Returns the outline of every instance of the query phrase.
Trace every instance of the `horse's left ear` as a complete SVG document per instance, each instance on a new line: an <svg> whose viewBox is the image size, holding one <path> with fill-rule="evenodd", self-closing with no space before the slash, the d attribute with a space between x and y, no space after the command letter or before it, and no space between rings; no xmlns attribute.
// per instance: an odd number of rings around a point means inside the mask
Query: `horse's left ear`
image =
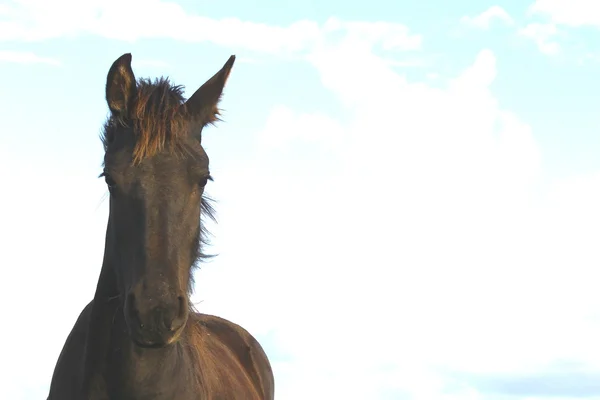
<svg viewBox="0 0 600 400"><path fill-rule="evenodd" d="M107 75L106 90L106 99L110 110L113 115L120 118L127 118L130 116L132 103L136 93L136 80L131 67L132 55L127 53L117 59L112 65Z"/></svg>
<svg viewBox="0 0 600 400"><path fill-rule="evenodd" d="M217 121L219 113L218 104L221 98L223 90L235 61L235 55L232 55L220 70L211 78L202 85L184 104L185 110L189 116L196 120L200 121L204 125Z"/></svg>

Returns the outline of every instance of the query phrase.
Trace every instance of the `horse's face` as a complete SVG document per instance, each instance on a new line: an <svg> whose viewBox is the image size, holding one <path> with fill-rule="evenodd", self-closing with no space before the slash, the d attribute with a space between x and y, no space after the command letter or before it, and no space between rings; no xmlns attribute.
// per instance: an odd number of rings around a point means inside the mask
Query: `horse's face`
<svg viewBox="0 0 600 400"><path fill-rule="evenodd" d="M191 267L196 260L199 251L201 203L203 191L209 177L209 165L207 156L198 142L196 146L188 145L189 155L178 157L172 154L165 154L166 150L142 161L136 165L131 164L131 145L107 154L104 173L110 192L110 210L109 225L113 266L116 272L119 289L124 298L124 312L132 340L141 346L162 346L175 340L185 325L188 314L187 294ZM119 134L126 136L128 132L123 128Z"/></svg>
<svg viewBox="0 0 600 400"><path fill-rule="evenodd" d="M200 254L202 197L205 185L210 178L208 157L199 141L203 125L214 120L217 104L233 62L233 58L184 104L178 87L173 88L165 81L151 83L146 81L136 85L130 65L131 55L124 55L115 62L108 74L107 99L112 114L105 128L104 142L106 147L104 175L110 192L110 211L106 245L117 280L122 300L125 319L132 341L140 347L163 347L176 341L186 324L189 312L189 296L191 268Z"/></svg>

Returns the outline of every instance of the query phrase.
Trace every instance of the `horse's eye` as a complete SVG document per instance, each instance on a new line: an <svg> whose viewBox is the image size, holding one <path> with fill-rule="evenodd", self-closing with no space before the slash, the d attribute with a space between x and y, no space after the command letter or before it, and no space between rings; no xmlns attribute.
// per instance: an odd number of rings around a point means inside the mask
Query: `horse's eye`
<svg viewBox="0 0 600 400"><path fill-rule="evenodd" d="M199 184L200 187L205 187L209 180L211 181L214 179L209 175L200 180L198 184Z"/></svg>
<svg viewBox="0 0 600 400"><path fill-rule="evenodd" d="M106 175L105 178L106 183L110 190L116 186L116 184L112 178L108 175Z"/></svg>
<svg viewBox="0 0 600 400"><path fill-rule="evenodd" d="M104 176L106 184L107 184L109 191L111 191L111 192L115 189L116 185L115 181L113 179L108 173L104 172L99 176Z"/></svg>

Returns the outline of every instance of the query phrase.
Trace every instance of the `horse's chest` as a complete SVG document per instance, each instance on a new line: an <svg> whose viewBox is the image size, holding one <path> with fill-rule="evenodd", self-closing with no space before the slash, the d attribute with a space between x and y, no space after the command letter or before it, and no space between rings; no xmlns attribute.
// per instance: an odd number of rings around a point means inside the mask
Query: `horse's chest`
<svg viewBox="0 0 600 400"><path fill-rule="evenodd" d="M179 360L164 354L161 357L161 349L148 356L147 351L144 356L140 357L133 352L120 352L116 353L110 363L105 375L107 379L107 388L110 400L204 400L202 395L198 393L194 368L190 367L184 360Z"/></svg>
<svg viewBox="0 0 600 400"><path fill-rule="evenodd" d="M115 381L110 386L109 398L112 400L204 400L202 394L198 392L196 387L189 382L179 379L167 379L163 376L156 376L153 380L144 379L134 379L126 381L121 379L119 383Z"/></svg>

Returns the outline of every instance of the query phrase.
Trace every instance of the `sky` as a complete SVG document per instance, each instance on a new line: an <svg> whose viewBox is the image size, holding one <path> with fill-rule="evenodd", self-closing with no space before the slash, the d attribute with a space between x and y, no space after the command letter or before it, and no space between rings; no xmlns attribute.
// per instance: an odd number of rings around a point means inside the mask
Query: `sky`
<svg viewBox="0 0 600 400"><path fill-rule="evenodd" d="M205 1L123 0L0 0L0 243L0 301L2 305L0 399L45 399L57 357L79 313L92 298L101 265L108 208L106 185L99 176L103 154L99 133L108 111L104 97L105 77L113 60L130 51L136 77L168 76L190 95L233 54L238 56L221 101L224 121L206 130L203 139L214 179L206 190L215 199L218 224L210 224L215 259L201 266L193 299L199 310L233 320L248 329L264 346L274 368L277 400L543 400L600 399L600 297L598 293L600 224L600 6L589 0L543 0L488 2L477 0L370 1L314 0Z"/></svg>

